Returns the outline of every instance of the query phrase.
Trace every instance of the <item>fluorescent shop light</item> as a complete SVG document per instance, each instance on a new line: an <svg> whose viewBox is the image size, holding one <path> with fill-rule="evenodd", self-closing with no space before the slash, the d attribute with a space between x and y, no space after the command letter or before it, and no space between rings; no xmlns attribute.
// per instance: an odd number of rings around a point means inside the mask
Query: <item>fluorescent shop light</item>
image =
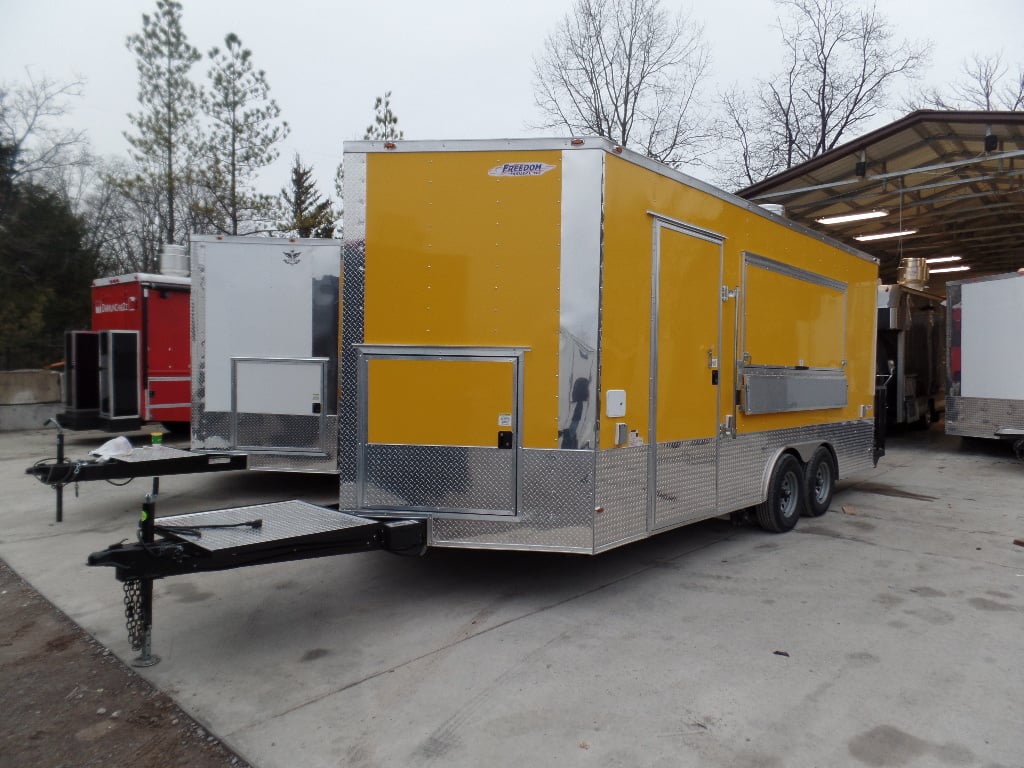
<svg viewBox="0 0 1024 768"><path fill-rule="evenodd" d="M855 239L862 242L893 238L916 234L917 230L907 230L885 233L856 236Z"/></svg>
<svg viewBox="0 0 1024 768"><path fill-rule="evenodd" d="M888 211L884 210L875 210L871 211L826 217L815 220L821 224L830 225L884 217L888 215Z"/></svg>

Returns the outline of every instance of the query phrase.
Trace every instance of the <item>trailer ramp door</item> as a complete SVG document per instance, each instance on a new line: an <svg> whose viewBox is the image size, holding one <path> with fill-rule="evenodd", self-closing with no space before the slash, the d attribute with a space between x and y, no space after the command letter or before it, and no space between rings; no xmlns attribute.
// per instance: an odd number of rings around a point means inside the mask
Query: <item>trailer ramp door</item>
<svg viewBox="0 0 1024 768"><path fill-rule="evenodd" d="M721 298L722 240L711 233L655 219L654 241L654 310L652 314L652 416L654 451L650 461L651 487L656 489L649 514L652 531L708 516L717 506L717 453L719 414L719 359L721 355Z"/></svg>
<svg viewBox="0 0 1024 768"><path fill-rule="evenodd" d="M423 352L367 348L362 350L360 370L363 415L358 460L357 502L362 509L413 511L460 514L513 515L516 508L517 455L519 446L521 357L514 354L491 354L446 348Z"/></svg>

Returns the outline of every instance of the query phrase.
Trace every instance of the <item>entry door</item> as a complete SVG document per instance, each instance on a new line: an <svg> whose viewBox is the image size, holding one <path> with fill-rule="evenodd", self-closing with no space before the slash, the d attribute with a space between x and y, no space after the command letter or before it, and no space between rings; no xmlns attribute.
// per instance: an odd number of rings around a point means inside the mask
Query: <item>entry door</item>
<svg viewBox="0 0 1024 768"><path fill-rule="evenodd" d="M522 360L518 355L443 348L405 348L401 351L381 347L379 351L363 350L360 369L363 423L359 457L359 505L366 509L497 515L513 515L516 510L517 455L520 444L520 401Z"/></svg>
<svg viewBox="0 0 1024 768"><path fill-rule="evenodd" d="M110 420L139 418L140 376L139 345L139 335L137 331L102 331L99 335L99 415Z"/></svg>
<svg viewBox="0 0 1024 768"><path fill-rule="evenodd" d="M650 455L650 487L656 490L649 506L652 531L713 514L717 504L717 452L719 417L719 366L721 355L721 330L722 240L714 234L656 219L654 227L654 305L652 315L652 449Z"/></svg>
<svg viewBox="0 0 1024 768"><path fill-rule="evenodd" d="M65 335L66 380L64 403L72 410L98 410L100 401L99 386L99 333L91 331L68 331Z"/></svg>

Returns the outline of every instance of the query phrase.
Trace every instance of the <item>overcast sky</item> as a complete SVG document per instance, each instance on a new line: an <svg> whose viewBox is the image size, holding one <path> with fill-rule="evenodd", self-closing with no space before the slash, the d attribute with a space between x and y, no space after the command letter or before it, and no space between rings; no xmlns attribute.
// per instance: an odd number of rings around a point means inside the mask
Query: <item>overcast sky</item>
<svg viewBox="0 0 1024 768"><path fill-rule="evenodd" d="M276 191L287 182L288 167L295 152L315 167L325 192L333 193L331 182L344 140L359 139L372 121L374 99L388 89L405 138L437 139L522 137L541 134L530 127L540 119L533 104L532 63L546 36L571 7L571 0L515 0L511 2L452 0L330 1L298 0L272 4L261 0L183 0L183 26L190 42L204 53L233 31L252 52L255 65L265 70L273 93L293 131L281 149L282 158L260 181L265 191ZM85 97L78 102L72 117L88 133L95 151L107 155L127 155L128 112L137 110L137 74L133 55L125 47L125 37L141 30L141 14L155 11L155 0L0 0L0 82L24 81L25 69L57 79L86 78ZM935 43L927 81L938 85L956 77L962 61L973 53L1001 51L1011 68L1024 63L1020 37L1024 24L1024 1L1012 0L880 0L879 5L905 38ZM665 6L689 11L702 24L713 54L709 99L718 86L748 83L754 76L776 68L781 48L775 28L776 7L771 0L716 0L704 3L669 2ZM195 68L196 80L204 82L205 61Z"/></svg>

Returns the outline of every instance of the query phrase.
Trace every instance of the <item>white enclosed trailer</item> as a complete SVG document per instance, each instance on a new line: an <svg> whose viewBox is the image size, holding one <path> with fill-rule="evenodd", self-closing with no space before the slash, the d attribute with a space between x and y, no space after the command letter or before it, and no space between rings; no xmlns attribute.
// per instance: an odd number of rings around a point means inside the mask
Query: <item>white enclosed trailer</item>
<svg viewBox="0 0 1024 768"><path fill-rule="evenodd" d="M337 471L337 369L340 243L334 240L287 238L197 236L192 239L192 449L198 451L237 452L249 455L249 468L333 473Z"/></svg>
<svg viewBox="0 0 1024 768"><path fill-rule="evenodd" d="M954 435L988 438L1018 439L1024 436L1024 355L1020 354L1019 336L1024 320L1024 274L1012 273L951 282L947 283L948 325L948 375L946 405L946 433Z"/></svg>

